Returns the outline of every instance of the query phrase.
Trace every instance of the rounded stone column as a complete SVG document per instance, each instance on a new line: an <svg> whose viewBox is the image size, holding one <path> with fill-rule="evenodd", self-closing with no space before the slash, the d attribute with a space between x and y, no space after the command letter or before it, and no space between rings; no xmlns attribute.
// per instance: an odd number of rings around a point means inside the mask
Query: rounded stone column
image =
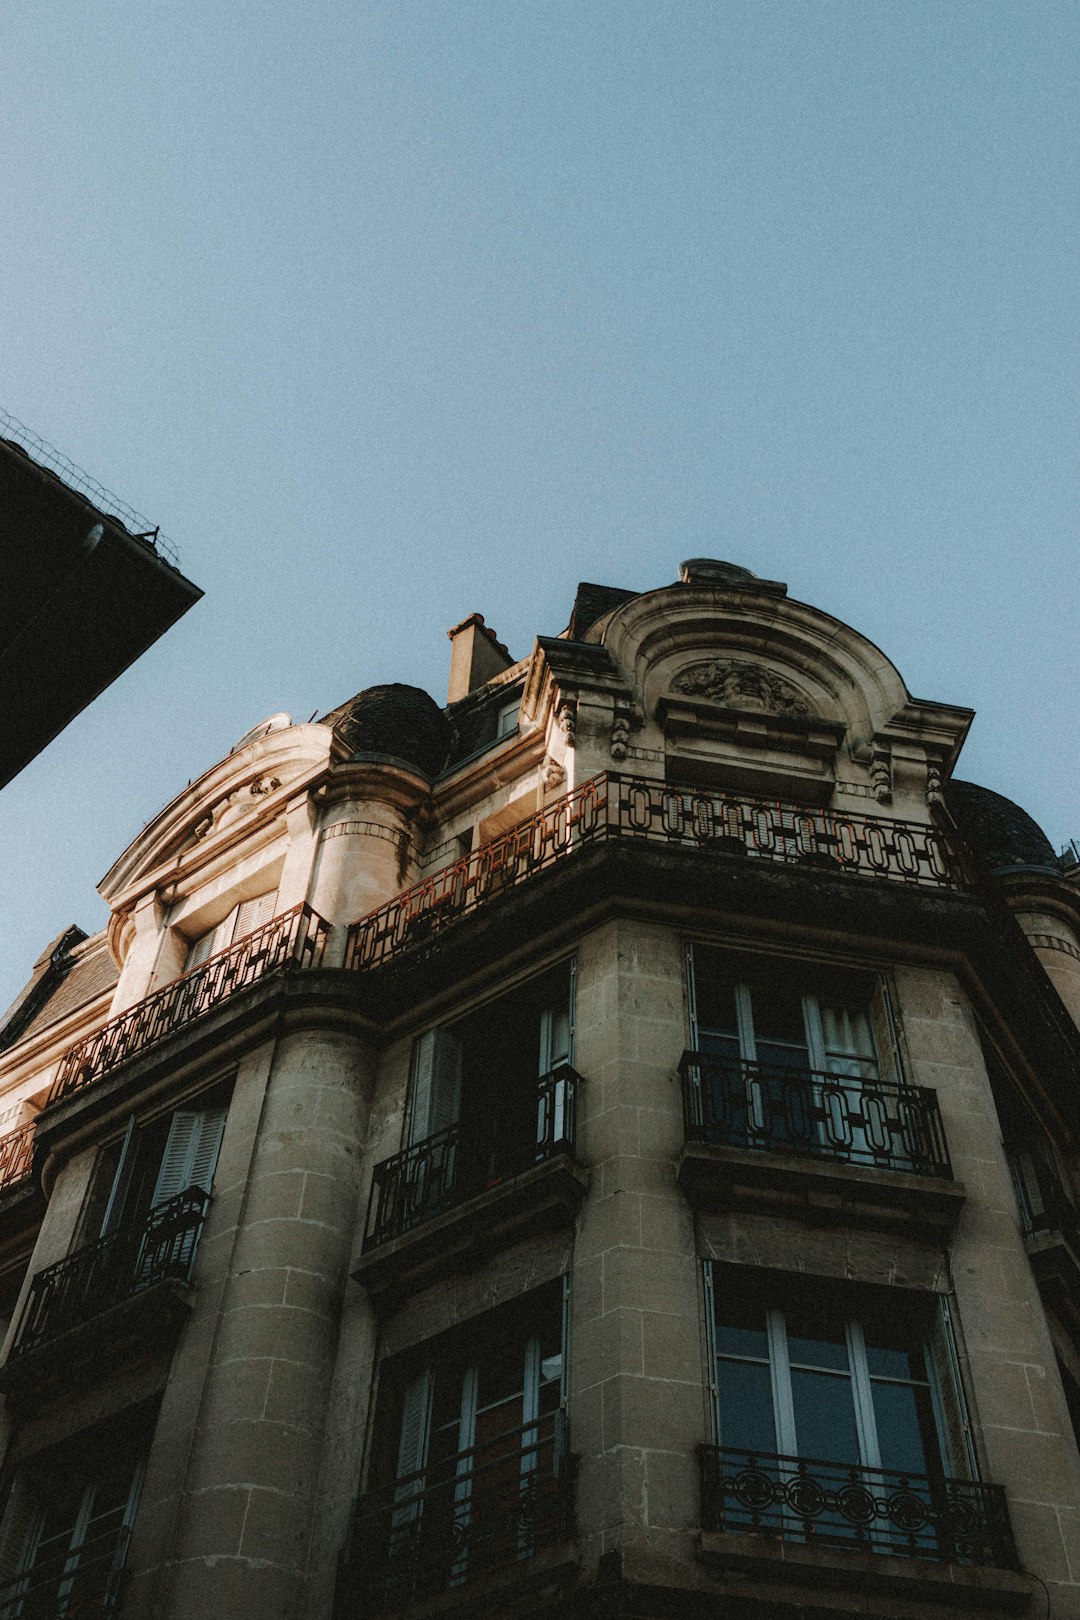
<svg viewBox="0 0 1080 1620"><path fill-rule="evenodd" d="M364 1043L346 1032L326 1028L288 1033L273 1048L244 1180L215 1192L216 1225L208 1221L206 1268L221 1279L202 1288L170 1385L154 1445L164 1467L179 1469L169 1551L159 1575L151 1612L162 1620L188 1620L204 1614L222 1620L293 1620L304 1611L311 1541L343 1299L357 1215L357 1194L372 1082L372 1058ZM181 1406L186 1399L189 1430L181 1433Z"/></svg>

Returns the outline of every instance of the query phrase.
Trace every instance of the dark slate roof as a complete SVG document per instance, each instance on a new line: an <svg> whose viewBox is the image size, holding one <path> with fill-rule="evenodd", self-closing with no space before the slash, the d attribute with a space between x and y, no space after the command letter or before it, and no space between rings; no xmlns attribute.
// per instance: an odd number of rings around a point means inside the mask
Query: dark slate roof
<svg viewBox="0 0 1080 1620"><path fill-rule="evenodd" d="M40 957L29 982L8 1011L0 1028L0 1048L4 1048L52 1024L113 986L118 980L118 970L109 953L104 933L89 941L82 930L72 927L63 932Z"/></svg>
<svg viewBox="0 0 1080 1620"><path fill-rule="evenodd" d="M1027 811L1001 795L971 782L950 780L945 787L946 801L960 829L976 856L992 873L1002 874L1014 871L1040 871L1057 876L1061 875L1061 865L1049 840Z"/></svg>
<svg viewBox="0 0 1080 1620"><path fill-rule="evenodd" d="M444 765L451 747L451 727L444 712L424 689L398 683L370 687L322 718L322 723L330 724L349 751L349 758L354 760L375 756L398 760L429 777L434 777Z"/></svg>
<svg viewBox="0 0 1080 1620"><path fill-rule="evenodd" d="M583 582L578 585L567 634L570 640L582 640L593 625L600 619L616 608L635 598L642 593L616 587Z"/></svg>
<svg viewBox="0 0 1080 1620"><path fill-rule="evenodd" d="M489 746L497 739L500 712L508 705L520 701L524 681L511 681L479 688L448 707L446 713L452 728L453 738L445 768L450 769Z"/></svg>

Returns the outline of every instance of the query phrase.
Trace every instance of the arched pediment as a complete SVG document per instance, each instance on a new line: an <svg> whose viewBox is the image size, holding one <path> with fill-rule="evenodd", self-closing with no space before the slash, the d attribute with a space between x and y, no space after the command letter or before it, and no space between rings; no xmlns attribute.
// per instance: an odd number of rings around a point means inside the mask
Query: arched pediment
<svg viewBox="0 0 1080 1620"><path fill-rule="evenodd" d="M300 787L316 778L330 763L333 734L329 726L313 723L272 730L237 748L184 790L152 820L114 864L98 888L109 906L127 903L138 892L161 881L165 874L208 858L264 821L275 818Z"/></svg>
<svg viewBox="0 0 1080 1620"><path fill-rule="evenodd" d="M910 699L900 674L880 650L860 634L819 609L745 585L733 590L716 585L678 584L634 598L597 624L591 633L631 677L648 716L656 714L659 701L667 694L691 695L730 707L804 718L814 717L841 724L853 748L867 742L905 708Z"/></svg>

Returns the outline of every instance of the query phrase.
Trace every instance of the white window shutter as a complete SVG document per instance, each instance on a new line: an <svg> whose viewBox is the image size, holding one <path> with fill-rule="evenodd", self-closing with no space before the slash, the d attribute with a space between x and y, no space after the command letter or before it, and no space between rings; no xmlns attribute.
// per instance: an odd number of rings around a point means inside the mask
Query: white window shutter
<svg viewBox="0 0 1080 1620"><path fill-rule="evenodd" d="M433 1382L431 1370L427 1368L409 1384L404 1392L396 1471L397 1480L405 1483L399 1484L393 1520L395 1527L410 1521L419 1514L419 1499L423 1491L423 1480L409 1478L421 1473L426 1464L429 1440Z"/></svg>
<svg viewBox="0 0 1080 1620"><path fill-rule="evenodd" d="M156 1207L195 1185L210 1191L224 1127L226 1109L220 1108L208 1111L178 1110L173 1116L152 1198L152 1205Z"/></svg>
<svg viewBox="0 0 1080 1620"><path fill-rule="evenodd" d="M273 890L241 903L237 909L235 926L232 937L236 942L254 932L272 919L275 912L278 891Z"/></svg>
<svg viewBox="0 0 1080 1620"><path fill-rule="evenodd" d="M436 1029L425 1032L415 1043L413 1058L412 1093L409 1117L408 1142L412 1146L457 1123L460 1110L462 1051L460 1039L450 1031Z"/></svg>
<svg viewBox="0 0 1080 1620"><path fill-rule="evenodd" d="M201 1126L197 1133L192 1155L188 1186L197 1186L209 1194L211 1190L224 1129L227 1110L223 1107L203 1112Z"/></svg>
<svg viewBox="0 0 1080 1620"><path fill-rule="evenodd" d="M948 1297L940 1294L937 1298L937 1309L932 1316L927 1341L927 1349L935 1413L940 1431L939 1437L947 1473L976 1480L979 1475L970 1418L963 1390L959 1357Z"/></svg>

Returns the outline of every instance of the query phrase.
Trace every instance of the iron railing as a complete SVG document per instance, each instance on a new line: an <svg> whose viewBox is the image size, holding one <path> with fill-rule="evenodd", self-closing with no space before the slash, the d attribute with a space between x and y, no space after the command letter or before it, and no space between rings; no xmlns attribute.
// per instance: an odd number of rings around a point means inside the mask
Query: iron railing
<svg viewBox="0 0 1080 1620"><path fill-rule="evenodd" d="M62 1060L48 1098L49 1105L78 1092L127 1059L160 1041L170 1033L213 1009L229 997L284 966L310 967L321 964L329 926L305 904L282 914L140 1002L70 1049Z"/></svg>
<svg viewBox="0 0 1080 1620"><path fill-rule="evenodd" d="M403 1478L360 1499L353 1524L348 1563L351 1584L361 1614L374 1616L465 1583L495 1568L512 1565L572 1535L573 1473L565 1415L557 1410Z"/></svg>
<svg viewBox="0 0 1080 1620"><path fill-rule="evenodd" d="M1019 1206L1024 1235L1030 1239L1059 1234L1080 1254L1080 1215L1067 1193L1046 1149L1042 1144L1014 1143L1007 1145L1006 1152Z"/></svg>
<svg viewBox="0 0 1080 1620"><path fill-rule="evenodd" d="M43 1558L36 1559L30 1571L0 1587L0 1620L89 1620L117 1614L130 1530L123 1524Z"/></svg>
<svg viewBox="0 0 1080 1620"><path fill-rule="evenodd" d="M10 413L0 409L0 439L19 445L37 465L50 471L70 489L80 493L99 513L119 520L129 533L147 542L174 567L179 567L179 558L173 545L145 518Z"/></svg>
<svg viewBox="0 0 1080 1620"><path fill-rule="evenodd" d="M577 850L608 839L642 840L670 847L685 847L862 877L940 888L959 888L965 881L955 852L944 831L929 825L678 786L606 773L595 777L493 841L441 869L354 923L349 930L345 965L354 969L376 966L409 948L434 939L449 925L501 896Z"/></svg>
<svg viewBox="0 0 1080 1620"><path fill-rule="evenodd" d="M705 1445L699 1447L702 1525L706 1531L766 1533L790 1540L938 1561L1014 1569L1019 1567L1004 1492L1000 1485L884 1469Z"/></svg>
<svg viewBox="0 0 1080 1620"><path fill-rule="evenodd" d="M679 1068L682 1084L685 1135L688 1141L793 1154L875 1168L945 1178L952 1174L936 1093L930 1089L795 1067L775 1066L689 1051L683 1053Z"/></svg>
<svg viewBox="0 0 1080 1620"><path fill-rule="evenodd" d="M172 1278L187 1281L210 1197L201 1187L194 1186L152 1209L144 1224L118 1228L40 1271L33 1277L8 1360L14 1359L102 1314L111 1307L158 1282Z"/></svg>
<svg viewBox="0 0 1080 1620"><path fill-rule="evenodd" d="M374 1168L364 1242L365 1251L399 1236L451 1208L557 1154L574 1150L576 1089L581 1077L566 1063L539 1079L536 1092L535 1133L512 1128L496 1114L482 1126L464 1133L457 1123L378 1163Z"/></svg>
<svg viewBox="0 0 1080 1620"><path fill-rule="evenodd" d="M35 1123L31 1121L0 1138L0 1192L26 1179L31 1174L32 1164Z"/></svg>

